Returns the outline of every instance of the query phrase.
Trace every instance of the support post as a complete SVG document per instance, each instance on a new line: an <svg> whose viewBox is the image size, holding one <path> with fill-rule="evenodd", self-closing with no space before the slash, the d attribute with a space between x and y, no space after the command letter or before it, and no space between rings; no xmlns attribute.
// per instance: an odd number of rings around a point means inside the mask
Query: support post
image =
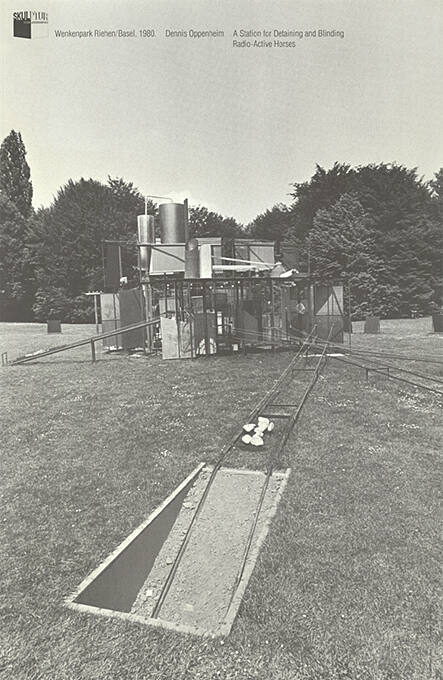
<svg viewBox="0 0 443 680"><path fill-rule="evenodd" d="M270 280L270 294L271 310L270 314L271 326L271 344L273 354L275 352L274 337L274 327L275 323L274 308L274 290L272 278Z"/></svg>
<svg viewBox="0 0 443 680"><path fill-rule="evenodd" d="M96 333L98 336L99 332L98 313L98 301L97 303L98 295L96 294L94 294L94 311L95 319Z"/></svg>
<svg viewBox="0 0 443 680"><path fill-rule="evenodd" d="M204 318L205 342L205 349L206 357L209 357L210 353L210 341L208 327L208 315L207 311L206 290L206 281L202 281L202 299Z"/></svg>
<svg viewBox="0 0 443 680"><path fill-rule="evenodd" d="M165 306L165 316L166 318L168 313L167 304L167 297L168 293L167 284L167 276L165 272L164 274L164 288Z"/></svg>
<svg viewBox="0 0 443 680"><path fill-rule="evenodd" d="M352 341L351 339L352 335L352 326L351 305L351 290L350 281L348 284L348 330L349 344L349 348L351 351Z"/></svg>
<svg viewBox="0 0 443 680"><path fill-rule="evenodd" d="M96 359L96 355L95 344L94 340L92 340L90 341L91 347L91 353L92 363L95 363Z"/></svg>

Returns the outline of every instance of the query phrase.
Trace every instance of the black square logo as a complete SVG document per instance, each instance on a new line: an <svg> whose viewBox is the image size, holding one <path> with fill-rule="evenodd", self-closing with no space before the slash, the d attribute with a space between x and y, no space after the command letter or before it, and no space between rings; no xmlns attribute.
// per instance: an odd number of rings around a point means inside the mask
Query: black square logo
<svg viewBox="0 0 443 680"><path fill-rule="evenodd" d="M48 37L48 14L46 11L36 10L21 10L13 13L13 36L19 38L31 39L32 38L41 38Z"/></svg>
<svg viewBox="0 0 443 680"><path fill-rule="evenodd" d="M31 39L31 18L18 19L14 18L13 23L13 36L15 37L26 38Z"/></svg>

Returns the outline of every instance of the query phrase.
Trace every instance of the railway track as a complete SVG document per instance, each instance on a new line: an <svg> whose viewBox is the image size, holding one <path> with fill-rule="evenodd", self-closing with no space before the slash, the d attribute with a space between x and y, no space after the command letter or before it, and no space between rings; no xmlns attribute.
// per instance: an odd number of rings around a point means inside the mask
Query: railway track
<svg viewBox="0 0 443 680"><path fill-rule="evenodd" d="M278 468L285 447L289 437L301 415L310 394L326 361L326 348L315 360L315 365L309 365L306 357L311 342L314 338L315 329L300 345L295 355L274 385L254 408L247 418L247 422L255 422L259 415L280 423L277 427L278 439L273 439L265 465L266 469L264 479L250 525L240 564L230 596L226 612L228 612L242 579L256 531L258 520L273 472ZM225 446L213 467L186 533L175 557L151 614L151 618L159 618L164 604L176 576L192 535L209 495L215 479L223 464L228 462L230 457L237 452L244 432L241 426ZM288 387L293 386L295 374L297 377L298 394L296 403L283 395L288 392Z"/></svg>
<svg viewBox="0 0 443 680"><path fill-rule="evenodd" d="M281 334L279 339L273 341L274 347L291 348L302 343L307 351L321 353L327 351L326 356L342 363L354 366L364 370L368 381L370 373L381 375L389 379L442 396L443 396L443 376L434 375L398 365L392 361L406 361L412 364L418 362L434 366L443 366L443 360L436 357L419 357L408 355L401 355L357 349L353 350L341 345L326 340L314 339L308 339L308 335L299 333L295 336L286 336ZM254 336L259 334L248 333L252 342Z"/></svg>
<svg viewBox="0 0 443 680"><path fill-rule="evenodd" d="M353 351L338 345L317 339L313 342L309 341L309 346L318 351L323 351L326 347L330 352L327 356L339 362L357 367L365 371L367 381L371 372L395 381L439 395L443 397L443 378L437 375L433 375L401 366L386 360L386 356L380 357L380 353L373 354L368 351ZM422 361L432 365L441 365L442 361L431 359L422 359ZM419 357L403 356L402 359L411 362L420 361Z"/></svg>

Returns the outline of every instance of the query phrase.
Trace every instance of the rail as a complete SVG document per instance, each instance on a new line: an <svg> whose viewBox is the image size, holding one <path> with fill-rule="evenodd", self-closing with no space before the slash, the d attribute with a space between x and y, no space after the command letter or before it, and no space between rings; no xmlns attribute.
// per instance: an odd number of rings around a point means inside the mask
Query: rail
<svg viewBox="0 0 443 680"><path fill-rule="evenodd" d="M241 429L237 429L235 433L223 449L211 472L210 476L204 490L180 547L169 572L153 610L151 614L152 618L157 618L164 603L169 591L189 542L192 531L199 517L215 478L222 465L223 462L241 438L244 433ZM263 410L279 392L286 379L290 376L295 365L302 357L312 335L316 330L315 327L308 338L304 341L294 357L291 360L274 385L264 396L247 417L247 422L252 422ZM290 432L289 430L285 439L285 444Z"/></svg>
<svg viewBox="0 0 443 680"><path fill-rule="evenodd" d="M156 325L159 321L159 317L153 320L140 322L114 330L71 343L55 347L24 356L8 362L7 365L17 365L27 363L57 353L69 350L90 344L91 348L92 362L96 361L95 343L108 338L124 334L136 330Z"/></svg>
<svg viewBox="0 0 443 680"><path fill-rule="evenodd" d="M242 430L237 430L222 451L212 470L206 486L198 504L189 526L186 534L174 561L151 616L154 618L158 617L161 608L165 600L189 541L192 530L201 512L214 480L223 462L240 439L243 434ZM247 417L247 422L252 422L278 391L292 370L293 365L297 362L304 353L305 347L311 336L308 336L306 344L304 341L298 352L292 359L275 384L264 396Z"/></svg>
<svg viewBox="0 0 443 680"><path fill-rule="evenodd" d="M273 471L278 462L290 435L294 428L301 414L307 400L318 379L323 364L325 360L326 346L313 369L313 375L302 395L300 402L296 405L284 405L287 407L295 407L294 411L288 418L286 426L281 439L275 451L271 454L265 479L254 515L254 518L248 536L239 570L237 574L227 610L228 612L235 596L243 576L262 507ZM332 329L331 330L328 337L330 336Z"/></svg>

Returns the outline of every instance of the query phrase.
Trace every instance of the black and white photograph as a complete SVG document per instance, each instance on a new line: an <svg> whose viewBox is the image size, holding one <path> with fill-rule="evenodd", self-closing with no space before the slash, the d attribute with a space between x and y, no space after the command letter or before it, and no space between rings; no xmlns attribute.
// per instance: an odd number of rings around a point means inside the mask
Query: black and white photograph
<svg viewBox="0 0 443 680"><path fill-rule="evenodd" d="M0 614L0 680L441 680L443 371L443 0L2 0L0 11Z"/></svg>

